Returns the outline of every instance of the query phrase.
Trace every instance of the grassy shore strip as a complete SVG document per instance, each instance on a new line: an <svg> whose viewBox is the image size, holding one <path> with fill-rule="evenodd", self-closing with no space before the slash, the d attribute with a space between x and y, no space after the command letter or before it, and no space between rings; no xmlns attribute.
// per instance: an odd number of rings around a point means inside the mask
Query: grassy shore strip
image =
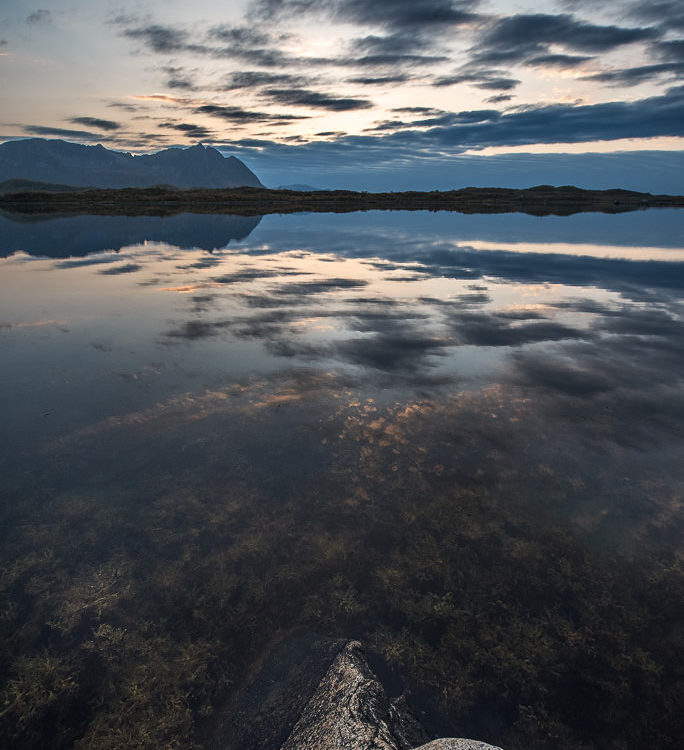
<svg viewBox="0 0 684 750"><path fill-rule="evenodd" d="M604 190L586 190L570 186L556 187L543 185L527 189L485 188L467 188L451 191L370 193L340 190L306 192L260 188L200 189L178 190L164 187L113 189L91 189L78 192L58 193L23 191L0 196L0 208L18 213L75 212L93 214L146 214L165 215L183 212L253 215L300 212L342 212L376 210L414 210L453 211L465 213L492 213L521 212L538 215L556 214L561 215L590 211L617 213L647 207L684 207L684 196L655 195L618 189Z"/></svg>

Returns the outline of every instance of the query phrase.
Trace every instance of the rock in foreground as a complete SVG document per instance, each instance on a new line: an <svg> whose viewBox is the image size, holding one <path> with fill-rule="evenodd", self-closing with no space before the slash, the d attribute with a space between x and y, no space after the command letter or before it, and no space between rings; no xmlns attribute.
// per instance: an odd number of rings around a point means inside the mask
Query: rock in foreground
<svg viewBox="0 0 684 750"><path fill-rule="evenodd" d="M403 695L392 701L371 668L358 641L311 640L302 635L289 639L273 650L248 684L244 686L225 709L223 716L206 746L208 750L360 750L501 750L480 741L454 738L429 741L428 735L409 707Z"/></svg>
<svg viewBox="0 0 684 750"><path fill-rule="evenodd" d="M490 745L480 741L460 738L445 738L435 740L419 747L415 750L501 750L501 748Z"/></svg>
<svg viewBox="0 0 684 750"><path fill-rule="evenodd" d="M423 742L426 735L401 698L395 702L390 702L384 689L371 670L358 641L350 641L337 656L322 680L281 750L410 750Z"/></svg>

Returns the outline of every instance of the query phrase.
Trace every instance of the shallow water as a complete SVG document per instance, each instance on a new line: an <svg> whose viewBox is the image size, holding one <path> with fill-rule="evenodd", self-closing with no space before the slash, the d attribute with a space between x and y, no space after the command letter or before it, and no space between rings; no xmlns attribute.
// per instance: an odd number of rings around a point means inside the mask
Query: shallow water
<svg viewBox="0 0 684 750"><path fill-rule="evenodd" d="M544 217L407 212L282 216L70 217L24 222L0 216L0 334L3 402L2 527L3 731L13 747L186 747L211 735L212 717L274 644L294 631L361 638L375 659L394 672L432 733L476 736L507 748L675 748L681 735L682 494L684 211L652 210L627 214Z"/></svg>

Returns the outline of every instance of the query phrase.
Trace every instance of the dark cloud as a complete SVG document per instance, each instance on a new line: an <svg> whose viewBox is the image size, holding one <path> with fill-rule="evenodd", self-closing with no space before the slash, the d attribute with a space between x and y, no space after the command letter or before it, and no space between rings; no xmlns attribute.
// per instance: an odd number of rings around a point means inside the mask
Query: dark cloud
<svg viewBox="0 0 684 750"><path fill-rule="evenodd" d="M179 52L188 49L189 45L188 41L189 37L188 33L184 30L168 26L164 26L157 24L153 24L137 28L127 28L123 29L122 34L127 37L132 39L141 41L154 52L163 53L168 53Z"/></svg>
<svg viewBox="0 0 684 750"><path fill-rule="evenodd" d="M412 33L399 32L383 36L369 35L353 40L351 47L351 53L357 56L372 55L384 55L411 54L424 48L425 43L418 34Z"/></svg>
<svg viewBox="0 0 684 750"><path fill-rule="evenodd" d="M526 344L589 337L586 332L549 320L535 321L521 324L518 320L512 320L508 317L482 311L475 312L467 311L458 311L449 316L455 342L462 345L494 347L511 346L520 346Z"/></svg>
<svg viewBox="0 0 684 750"><path fill-rule="evenodd" d="M657 44L653 45L653 49L661 59L682 62L684 62L684 39L679 39L675 40L671 40L658 42Z"/></svg>
<svg viewBox="0 0 684 750"><path fill-rule="evenodd" d="M5 39L0 39L0 46L6 46L8 45L8 41Z"/></svg>
<svg viewBox="0 0 684 750"><path fill-rule="evenodd" d="M305 116L277 114L266 113L246 110L239 107L208 104L193 108L193 113L213 116L237 124L245 124L261 122L267 122L273 124L280 122L287 122L305 118Z"/></svg>
<svg viewBox="0 0 684 750"><path fill-rule="evenodd" d="M274 41L274 37L265 32L249 26L241 26L219 25L211 28L208 35L211 39L239 47L251 47L265 46L270 44ZM280 39L286 39L287 37L281 35Z"/></svg>
<svg viewBox="0 0 684 750"><path fill-rule="evenodd" d="M408 126L404 120L384 120L371 127L364 129L364 132L385 132L406 130Z"/></svg>
<svg viewBox="0 0 684 750"><path fill-rule="evenodd" d="M104 275L118 275L132 273L136 272L142 268L139 264L131 263L119 266L116 266L99 271L98 273Z"/></svg>
<svg viewBox="0 0 684 750"><path fill-rule="evenodd" d="M470 0L422 0L418 3L412 0L376 0L370 3L365 0L257 0L254 6L253 13L258 17L269 19L316 13L324 13L336 19L350 22L361 25L373 25L394 28L406 28L416 30L424 28L441 29L472 22L479 17L473 12L478 3Z"/></svg>
<svg viewBox="0 0 684 750"><path fill-rule="evenodd" d="M166 85L170 88L175 89L192 90L195 88L195 84L190 78L184 77L176 77L172 76L167 80Z"/></svg>
<svg viewBox="0 0 684 750"><path fill-rule="evenodd" d="M684 96L684 84L680 85L674 86L668 88L666 92L668 96L675 96L679 97Z"/></svg>
<svg viewBox="0 0 684 750"><path fill-rule="evenodd" d="M410 321L422 320L428 316L413 314L409 311L396 312L383 309L370 309L353 307L350 311L337 310L333 312L307 309L306 313L295 318L289 310L278 310L259 315L246 322L237 332L238 336L264 340L268 351L275 356L304 358L309 360L325 358L338 359L350 364L398 376L416 377L418 373L432 366L431 358L441 353L450 343L445 339L431 335ZM367 335L324 344L314 344L296 337L295 330L289 324L308 315L344 317L349 330L361 332Z"/></svg>
<svg viewBox="0 0 684 750"><path fill-rule="evenodd" d="M83 116L85 117L76 117L69 120L72 123L107 131L112 131L120 129L122 127L118 122L92 117Z"/></svg>
<svg viewBox="0 0 684 750"><path fill-rule="evenodd" d="M194 313L201 313L206 312L215 305L216 301L215 295L206 294L202 295L192 295L191 300L192 305L191 308Z"/></svg>
<svg viewBox="0 0 684 750"><path fill-rule="evenodd" d="M412 373L429 365L428 358L440 354L449 343L441 339L431 337L407 326L396 326L395 328L369 337L356 338L340 342L334 346L335 354L352 364L382 371L400 373Z"/></svg>
<svg viewBox="0 0 684 750"><path fill-rule="evenodd" d="M418 106L411 106L407 107L402 107L394 108L390 111L402 114L432 116L438 116L446 113L444 110L438 109L432 107Z"/></svg>
<svg viewBox="0 0 684 750"><path fill-rule="evenodd" d="M286 34L273 34L250 27L240 27L223 25L214 27L208 32L208 38L211 46L204 51L215 57L221 57L241 59L255 65L260 65L267 68L293 66L302 64L303 59L284 52L279 48L290 39ZM309 58L309 68L323 61Z"/></svg>
<svg viewBox="0 0 684 750"><path fill-rule="evenodd" d="M269 68L293 66L312 68L326 63L335 64L334 60L317 59L290 55L280 48L290 37L283 34L272 34L245 27L219 26L210 28L206 33L193 36L186 29L156 24L140 24L138 17L119 17L113 23L121 29L121 35L141 42L148 51L159 54L187 53L218 59L232 59L244 61L250 64ZM193 80L186 75L172 75L170 79L175 88L194 88Z"/></svg>
<svg viewBox="0 0 684 750"><path fill-rule="evenodd" d="M433 29L470 23L479 17L472 10L479 3L464 1L460 2L451 0L422 0L418 2L411 0L377 0L371 3L361 0L337 0L335 11L335 16L361 24L406 28L414 30L427 27Z"/></svg>
<svg viewBox="0 0 684 750"><path fill-rule="evenodd" d="M360 279L338 278L334 278L317 281L292 282L281 285L271 293L277 296L293 296L301 298L328 292L361 288L365 287L369 283L365 280Z"/></svg>
<svg viewBox="0 0 684 750"><path fill-rule="evenodd" d="M443 144L462 147L474 147L488 145L512 145L537 143L576 142L640 137L681 136L684 119L684 97L680 93L633 101L620 101L578 106L567 104L558 104L527 108L504 114L499 118L480 123L458 125L445 128L436 128L423 135Z"/></svg>
<svg viewBox="0 0 684 750"><path fill-rule="evenodd" d="M500 95L495 95L486 99L485 102L491 104L496 104L511 101L513 98L513 96L509 94L498 94Z"/></svg>
<svg viewBox="0 0 684 750"><path fill-rule="evenodd" d="M101 139L103 135L85 131L57 128L35 125L23 126L24 131L29 134L40 136L53 136L58 138L73 139L87 141L95 141Z"/></svg>
<svg viewBox="0 0 684 750"><path fill-rule="evenodd" d="M212 278L212 283L224 285L229 285L237 283L242 283L260 279L278 277L278 278L289 275L293 273L300 274L297 272L290 273L280 269L247 268L235 272Z"/></svg>
<svg viewBox="0 0 684 750"><path fill-rule="evenodd" d="M549 54L549 45L559 45L566 48L592 53L606 52L631 43L652 41L660 36L661 32L653 28L628 28L616 26L599 26L576 19L571 15L524 14L500 18L492 23L475 46L471 48L474 61L488 63L518 62Z"/></svg>
<svg viewBox="0 0 684 750"><path fill-rule="evenodd" d="M678 77L684 74L684 62L678 63L665 63L646 65L617 70L608 70L581 77L581 80L593 81L616 86L633 86L656 78L664 75Z"/></svg>
<svg viewBox="0 0 684 750"><path fill-rule="evenodd" d="M194 320L183 323L180 327L167 331L164 335L170 338L192 340L206 339L217 335L222 331L231 326L232 321L209 321Z"/></svg>
<svg viewBox="0 0 684 750"><path fill-rule="evenodd" d="M356 58L346 58L328 61L330 64L334 64L342 66L363 67L392 68L398 66L429 66L437 63L449 61L447 56L439 55L395 54L387 53L383 54L366 55Z"/></svg>
<svg viewBox="0 0 684 750"><path fill-rule="evenodd" d="M291 88L279 89L274 88L263 91L263 95L273 101L290 106L301 106L334 111L345 111L367 109L374 105L371 101L364 99L336 96L306 89Z"/></svg>
<svg viewBox="0 0 684 750"><path fill-rule="evenodd" d="M660 309L644 308L624 305L619 308L606 311L601 311L604 316L595 324L595 328L603 332L652 337L670 337L675 341L684 331L684 324L667 311ZM679 347L684 351L684 342Z"/></svg>
<svg viewBox="0 0 684 750"><path fill-rule="evenodd" d="M496 313L497 317L502 320L522 321L533 320L540 320L545 319L544 315L538 311L527 308L517 309L500 311Z"/></svg>
<svg viewBox="0 0 684 750"><path fill-rule="evenodd" d="M323 345L314 344L306 341L288 340L281 339L279 340L270 340L265 342L265 348L273 356L288 358L297 358L311 361L323 358L332 354L330 348Z"/></svg>
<svg viewBox="0 0 684 750"><path fill-rule="evenodd" d="M527 66L556 67L564 69L578 66L596 58L594 56L559 54L541 54L524 61Z"/></svg>
<svg viewBox="0 0 684 750"><path fill-rule="evenodd" d="M123 17L114 22L122 28L122 35L131 39L138 40L150 51L161 54L168 54L185 52L218 58L233 58L242 59L268 67L283 66L297 63L298 59L283 53L277 47L283 36L274 36L244 27L217 26L210 29L202 42L192 41L190 34L185 29L157 24L137 25L139 19Z"/></svg>
<svg viewBox="0 0 684 750"><path fill-rule="evenodd" d="M415 28L411 34L404 30L385 36L370 35L352 42L351 50L346 56L331 58L315 58L292 55L282 49L293 37L284 33L275 33L254 27L222 25L212 27L196 42L185 29L157 24L140 24L140 19L133 17L119 17L114 23L122 29L122 35L142 42L147 49L158 54L168 54L186 52L217 58L230 58L267 68L278 68L295 67L313 69L326 65L348 67L371 67L386 68L398 65L428 65L448 59L443 56L417 54L411 51L425 47L430 48L435 44L433 39L420 40ZM184 77L173 76L170 80L176 83L179 89L192 82ZM307 81L294 81L277 80L273 82L294 84L298 88ZM239 85L239 77L234 80Z"/></svg>
<svg viewBox="0 0 684 750"><path fill-rule="evenodd" d="M505 91L509 91L515 88L520 84L520 80L504 77L494 78L472 83L472 86L486 90Z"/></svg>
<svg viewBox="0 0 684 750"><path fill-rule="evenodd" d="M234 321L234 333L238 338L275 341L281 340L288 335L288 326L293 322L301 319L309 314L308 312L302 313L295 309L285 309L281 308L264 310L246 317L239 318Z"/></svg>
<svg viewBox="0 0 684 750"><path fill-rule="evenodd" d="M684 323L663 310L625 304L616 308L589 310L595 314L592 329L601 333L591 342L570 342L555 350L515 352L511 359L513 365L512 380L517 383L571 398L568 408L575 419L583 419L587 411L613 414L632 428L643 428L649 421L669 426L679 433L684 409L681 385L681 373L684 368ZM630 430L621 439L629 439ZM557 403L557 408L563 408L563 403ZM592 301L585 301L591 309Z"/></svg>
<svg viewBox="0 0 684 750"><path fill-rule="evenodd" d="M490 295L483 291L478 292L472 291L474 292L465 293L458 295L455 299L463 306L469 307L483 305L491 301Z"/></svg>
<svg viewBox="0 0 684 750"><path fill-rule="evenodd" d="M181 67L169 66L164 66L162 69L164 73L168 76L166 84L170 89L195 90L195 84L190 74Z"/></svg>
<svg viewBox="0 0 684 750"><path fill-rule="evenodd" d="M642 22L659 25L666 31L675 30L684 30L684 5L682 5L681 0L657 0L653 1L647 0L640 0L631 4L628 11L628 15Z"/></svg>
<svg viewBox="0 0 684 750"><path fill-rule="evenodd" d="M382 76L362 76L350 78L347 80L351 83L363 85L384 85L396 83L402 83L411 79L410 75L401 73L403 74L398 74Z"/></svg>
<svg viewBox="0 0 684 750"><path fill-rule="evenodd" d="M39 9L27 16L25 22L32 25L37 24L42 24L51 22L52 18L51 10Z"/></svg>
<svg viewBox="0 0 684 750"><path fill-rule="evenodd" d="M147 108L143 105L135 105L130 103L124 102L111 102L106 105L109 108L113 108L117 109L131 113L135 113L143 109Z"/></svg>
<svg viewBox="0 0 684 750"><path fill-rule="evenodd" d="M337 64L368 67L372 66L385 67L399 65L413 66L420 65L429 65L449 59L443 55L434 55L436 42L433 35L422 35L414 29L410 31L404 30L381 36L375 35L369 35L355 39L351 43L348 56L342 59L336 60Z"/></svg>
<svg viewBox="0 0 684 750"><path fill-rule="evenodd" d="M465 83L481 89L490 90L510 91L519 85L520 81L503 74L502 71L481 69L476 68L462 70L450 76L443 76L436 78L432 81L432 85L440 87L455 85Z"/></svg>
<svg viewBox="0 0 684 750"><path fill-rule="evenodd" d="M645 289L657 290L660 296L666 290L684 290L684 271L678 263L646 261L633 261L560 255L524 254L499 251L475 251L465 248L457 250L445 249L421 253L420 260L432 268L432 274L448 277L468 276L474 278L492 277L524 283L556 283L584 287L595 286L619 292L628 297Z"/></svg>
<svg viewBox="0 0 684 750"><path fill-rule="evenodd" d="M587 367L564 358L551 358L548 354L541 357L538 353L525 353L514 355L514 361L516 369L514 380L526 385L530 385L547 390L557 391L573 397L587 398L596 394L613 390L615 385L605 372L599 371L595 368Z"/></svg>
<svg viewBox="0 0 684 750"><path fill-rule="evenodd" d="M221 258L214 256L208 256L210 257L205 257L198 261L189 264L181 265L177 266L177 268L182 270L187 269L203 269L215 267L221 263Z"/></svg>
<svg viewBox="0 0 684 750"><path fill-rule="evenodd" d="M208 139L213 136L213 132L207 128L203 126L191 123L162 122L157 126L160 128L172 129L180 132L191 138L202 140Z"/></svg>
<svg viewBox="0 0 684 750"><path fill-rule="evenodd" d="M106 256L98 256L76 259L69 259L57 262L54 265L55 268L64 269L84 267L94 265L112 264L120 261L122 259L115 255L110 255Z"/></svg>
<svg viewBox="0 0 684 750"><path fill-rule="evenodd" d="M238 71L230 74L221 85L221 89L230 90L248 88L256 88L266 86L282 85L295 86L302 86L310 80L302 76L283 73L273 73L265 71Z"/></svg>
<svg viewBox="0 0 684 750"><path fill-rule="evenodd" d="M396 120L384 121L371 128L365 129L369 131L392 131L409 130L418 127L425 128L444 127L454 125L485 122L499 119L502 113L497 110L489 109L487 110L475 110L456 112L446 112L435 110L435 115L427 118L410 120Z"/></svg>
<svg viewBox="0 0 684 750"><path fill-rule="evenodd" d="M272 356L309 359L333 358L354 365L404 378L426 378L426 383L436 378L428 372L438 363L435 358L460 345L518 348L538 343L584 341L594 346L601 334L636 333L647 335L661 327L662 335L673 337L681 331L681 324L665 315L642 314L638 322L622 325L619 310L603 325L598 323L585 331L548 319L539 311L528 309L493 312L473 309L491 301L484 288L478 287L449 300L422 299L420 309L396 308L396 301L374 298L345 300L349 307L323 308L315 305L311 296L319 291L337 291L354 284L353 280L330 279L319 282L283 284L269 295L243 297L249 306L259 310L254 314L231 320L207 321L189 321L167 333L172 338L198 339L216 335L226 329L239 338L261 341ZM563 362L540 369L536 385L544 382L546 387L562 388L567 393L593 393L610 388L609 378L604 374L597 378L583 372L583 368ZM323 344L310 342L301 336L301 328L292 324L313 317L329 317L341 320L352 336ZM447 334L432 334L427 323L435 314L424 311L427 304L434 304L440 308L446 324ZM525 359L516 359L516 379L522 379ZM597 308L594 314L600 317L604 308ZM304 292L304 305L299 295Z"/></svg>
<svg viewBox="0 0 684 750"><path fill-rule="evenodd" d="M614 307L604 303L588 298L574 298L574 299L555 302L550 306L554 309L559 310L605 316L619 314L619 311Z"/></svg>
<svg viewBox="0 0 684 750"><path fill-rule="evenodd" d="M617 86L682 75L683 41L664 38L662 28L594 24L570 14L524 14L494 17L480 16L477 2L384 0L371 4L357 0L265 0L252 5L252 24L213 26L203 33L129 18L118 20L124 36L139 40L151 51L162 54L190 52L216 58L234 58L242 70L230 73L218 87L226 91L252 89L273 105L337 112L371 109L375 104L361 92L348 95L329 88L322 77L308 73L327 65L345 69L347 82L363 86L389 86L413 80L429 80L424 68L409 69L448 60L442 48L455 25L468 21L474 38L469 63L451 74L434 77L430 83L438 87L466 84L480 90L490 105L507 103L520 82L510 71L511 63L558 68L576 68L596 59L596 55L636 42L644 42L656 63L618 70L602 70L587 75L586 80ZM326 136L337 140L325 154L334 159L333 145L348 153L371 158L402 158L412 152L419 158L437 146L455 151L490 146L511 146L538 143L569 142L681 134L681 97L673 89L668 95L638 102L614 102L580 106L562 104L503 110L479 119L465 119L454 113L440 113L407 122L403 116L377 123L362 136ZM288 54L295 38L276 23L282 18L321 13L327 20L344 21L363 27L362 33L348 43L347 56L313 59ZM260 123L276 125L294 121L297 116L246 110L239 106L219 104L197 105L188 101L186 105L195 115L209 115L237 125ZM264 132L235 143L237 148L284 153L288 143L269 143ZM181 68L166 66L169 87L192 90L194 78ZM645 4L633 3L630 18L641 12L645 23L653 22ZM660 16L676 12L675 3L656 2ZM289 135L290 146L307 147L305 138ZM171 128L190 134L189 123Z"/></svg>

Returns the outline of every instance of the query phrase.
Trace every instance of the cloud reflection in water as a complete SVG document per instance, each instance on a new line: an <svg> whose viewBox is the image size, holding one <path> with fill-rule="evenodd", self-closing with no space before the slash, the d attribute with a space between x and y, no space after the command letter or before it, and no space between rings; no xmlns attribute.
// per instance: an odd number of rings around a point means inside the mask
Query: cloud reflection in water
<svg viewBox="0 0 684 750"><path fill-rule="evenodd" d="M7 449L0 459L2 488L21 497L1 510L7 537L7 623L19 653L6 656L15 671L41 668L39 634L49 629L51 658L64 660L81 681L89 673L97 707L82 720L81 737L94 738L104 722L113 738L129 737L139 714L157 717L150 731L188 733L195 718L188 692L210 703L250 672L277 634L302 627L328 634L358 632L376 652L426 694L429 710L480 736L492 706L502 719L491 737L503 746L538 747L549 731L559 732L562 749L579 747L576 736L625 738L638 730L642 716L672 735L673 714L662 718L678 636L672 612L682 535L680 506L684 360L681 248L662 248L657 260L618 258L619 245L595 257L471 249L453 226L439 231L418 221L413 232L388 217L298 218L310 232L285 232L292 223L271 218L251 236L211 254L156 242L73 260L12 256L0 264L8 283L0 303L4 393L12 393L3 415ZM608 709L579 716L575 707L589 695ZM129 693L128 674L155 675ZM525 723L531 705L543 705L545 714ZM57 695L69 703L69 682Z"/></svg>

